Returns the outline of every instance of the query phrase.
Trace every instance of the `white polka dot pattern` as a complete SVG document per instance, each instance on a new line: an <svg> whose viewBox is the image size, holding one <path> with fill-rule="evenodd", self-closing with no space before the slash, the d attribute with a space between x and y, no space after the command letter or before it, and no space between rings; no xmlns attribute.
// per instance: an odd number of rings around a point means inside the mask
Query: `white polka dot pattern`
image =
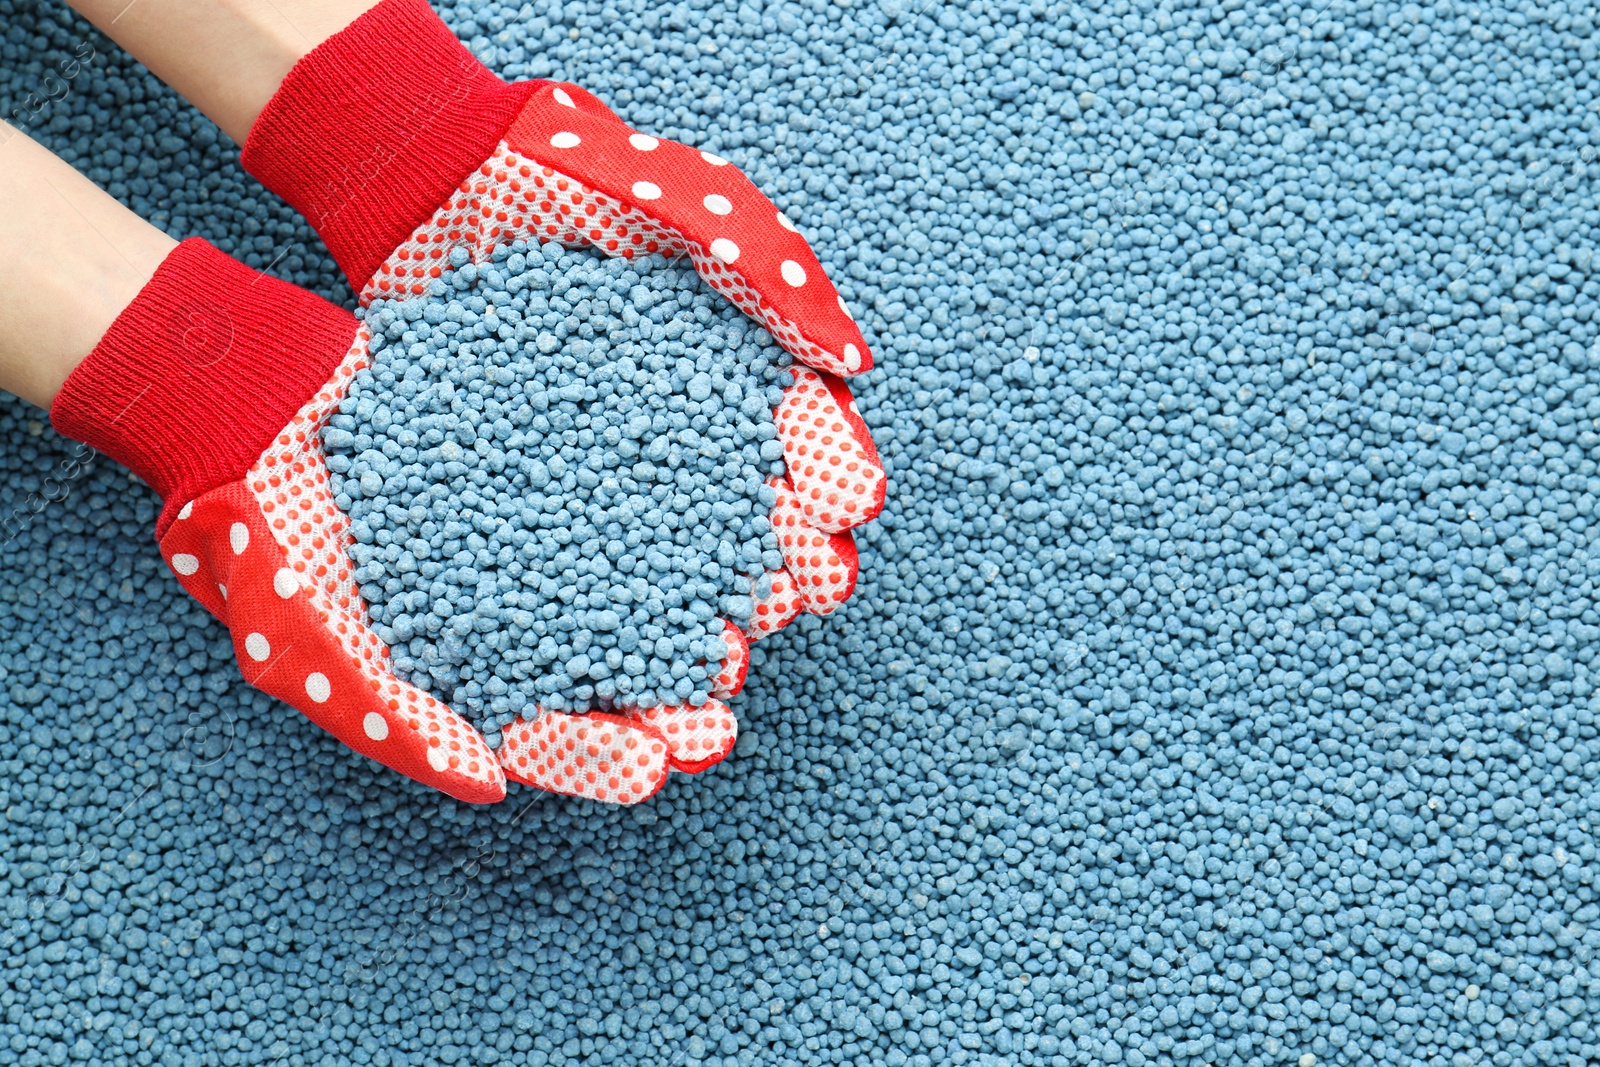
<svg viewBox="0 0 1600 1067"><path fill-rule="evenodd" d="M868 438L864 444L865 426L858 431L859 416L847 412L821 375L807 368L794 368L794 383L788 388L776 414L778 437L783 446L787 473L810 525L825 533L839 533L874 518L881 510L886 492L886 477Z"/></svg>
<svg viewBox="0 0 1600 1067"><path fill-rule="evenodd" d="M779 496L770 517L785 561L785 568L793 578L807 611L820 615L830 614L846 601L854 588L858 571L858 561L853 539L849 533L826 534L811 526L796 492L785 478L773 482Z"/></svg>
<svg viewBox="0 0 1600 1067"><path fill-rule="evenodd" d="M793 322L784 318L765 300L761 294L715 255L716 245L714 240L711 253L703 252L698 245L689 247L689 255L699 274L744 313L762 324L783 347L803 363L814 368L843 376L855 375L863 369L859 362L852 368L842 354L835 355L807 339ZM840 351L854 345L847 343ZM734 255L739 253L734 245Z"/></svg>
<svg viewBox="0 0 1600 1067"><path fill-rule="evenodd" d="M300 590L299 580L292 569L284 567L277 570L274 575L273 586L275 591L280 598L287 599L294 597Z"/></svg>

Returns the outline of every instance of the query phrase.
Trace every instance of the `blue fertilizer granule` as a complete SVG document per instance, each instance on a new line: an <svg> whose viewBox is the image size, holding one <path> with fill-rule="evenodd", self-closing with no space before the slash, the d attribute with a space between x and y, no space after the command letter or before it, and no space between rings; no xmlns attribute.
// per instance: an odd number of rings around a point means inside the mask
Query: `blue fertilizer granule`
<svg viewBox="0 0 1600 1067"><path fill-rule="evenodd" d="M878 369L852 383L890 473L886 511L857 534L862 574L854 597L827 621L805 617L754 647L734 755L631 809L527 792L486 810L453 802L358 757L239 680L227 634L177 588L150 539L154 497L104 460L88 461L20 403L0 405L0 1060L22 1064L404 1064L1110 1067L1511 1067L1600 1063L1600 731L1600 524L1600 191L1595 20L1586 7L1524 3L743 3L449 3L443 13L477 54L510 78L560 75L592 90L635 126L733 159L808 234L872 343ZM173 234L199 233L253 264L336 297L343 283L307 227L244 176L217 132L58 4L0 0L0 115L61 87L28 122L46 143ZM89 41L95 56L70 80L58 72Z"/></svg>
<svg viewBox="0 0 1600 1067"><path fill-rule="evenodd" d="M475 721L495 748L500 730L524 712L703 705L726 650L723 620L746 625L767 571L783 563L768 517L776 494L766 480L784 469L772 413L787 381L790 356L688 268L654 257L608 260L588 252L519 244L500 247L480 269L461 248L425 298L368 306L371 366L359 372L323 435L336 501L352 519L354 571L379 636L393 649L395 670Z"/></svg>

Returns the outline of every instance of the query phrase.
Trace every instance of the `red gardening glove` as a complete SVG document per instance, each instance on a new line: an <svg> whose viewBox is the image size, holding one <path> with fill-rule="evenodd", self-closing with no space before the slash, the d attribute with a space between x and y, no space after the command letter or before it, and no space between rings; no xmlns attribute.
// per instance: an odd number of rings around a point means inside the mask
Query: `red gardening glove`
<svg viewBox="0 0 1600 1067"><path fill-rule="evenodd" d="M352 749L466 802L497 802L505 793L503 768L478 731L435 698L393 675L388 647L372 631L347 552L349 519L334 504L319 432L359 370L368 364L368 334L352 315L298 288L248 269L198 239L181 244L64 385L50 412L55 428L122 462L159 493L165 503L156 528L162 554L188 592L229 628L245 680L297 708ZM734 718L720 700L702 707L657 709L649 718L545 712L522 726L541 759L523 778L539 788L613 802L636 802L659 790L671 768L695 771L709 756L686 748L683 738L733 738ZM718 692L725 695L741 685L748 653L741 640L723 666Z"/></svg>
<svg viewBox="0 0 1600 1067"><path fill-rule="evenodd" d="M827 615L850 595L859 565L850 529L878 515L887 489L881 462L841 375L859 374L872 366L866 342L806 241L774 205L725 159L632 130L596 98L573 85L549 82L505 84L475 60L421 0L386 0L297 64L253 127L243 153L244 166L313 222L363 301L417 297L446 269L451 249L464 246L481 263L497 247L523 238L591 245L610 255L688 255L703 278L770 331L802 364L775 415L787 467L772 518L785 557L745 631L753 641L780 628L804 610ZM535 723L510 726L500 755L510 777L521 780L545 759ZM723 758L733 737L715 730L682 742L684 750L707 753L700 768Z"/></svg>

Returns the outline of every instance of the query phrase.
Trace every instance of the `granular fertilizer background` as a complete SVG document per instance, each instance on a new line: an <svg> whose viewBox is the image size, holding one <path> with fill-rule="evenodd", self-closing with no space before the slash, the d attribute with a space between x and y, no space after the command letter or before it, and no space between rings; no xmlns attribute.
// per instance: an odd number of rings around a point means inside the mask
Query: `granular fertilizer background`
<svg viewBox="0 0 1600 1067"><path fill-rule="evenodd" d="M1561 5L882 3L656 5L636 2L448 6L449 21L503 75L570 77L639 126L729 156L806 229L876 347L881 366L855 387L892 479L887 510L862 532L862 584L835 618L804 620L756 647L734 756L631 810L522 792L488 810L455 804L364 761L238 680L224 631L181 595L149 539L154 499L103 459L87 462L18 402L0 404L0 563L4 955L0 1039L10 1063L62 1063L968 1064L1580 1064L1600 1060L1595 689L1600 300L1594 21ZM198 233L259 266L337 297L340 283L303 223L243 177L213 129L56 6L0 0L0 102L90 175L175 234Z"/></svg>

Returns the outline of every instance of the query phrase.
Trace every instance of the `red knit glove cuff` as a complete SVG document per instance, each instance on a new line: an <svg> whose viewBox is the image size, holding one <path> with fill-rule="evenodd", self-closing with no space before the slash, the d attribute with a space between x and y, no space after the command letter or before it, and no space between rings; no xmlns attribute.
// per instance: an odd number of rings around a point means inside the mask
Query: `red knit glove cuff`
<svg viewBox="0 0 1600 1067"><path fill-rule="evenodd" d="M299 409L326 383L349 351L358 330L354 316L315 295L245 267L200 239L180 243L64 384L50 411L55 429L121 462L154 489L166 504L156 526L158 540L182 504L243 476Z"/></svg>
<svg viewBox="0 0 1600 1067"><path fill-rule="evenodd" d="M291 71L254 124L242 152L243 167L299 211L317 230L356 291L360 291L382 262L455 191L461 181L489 157L538 81L508 86L473 57L423 0L385 0L309 53Z"/></svg>

